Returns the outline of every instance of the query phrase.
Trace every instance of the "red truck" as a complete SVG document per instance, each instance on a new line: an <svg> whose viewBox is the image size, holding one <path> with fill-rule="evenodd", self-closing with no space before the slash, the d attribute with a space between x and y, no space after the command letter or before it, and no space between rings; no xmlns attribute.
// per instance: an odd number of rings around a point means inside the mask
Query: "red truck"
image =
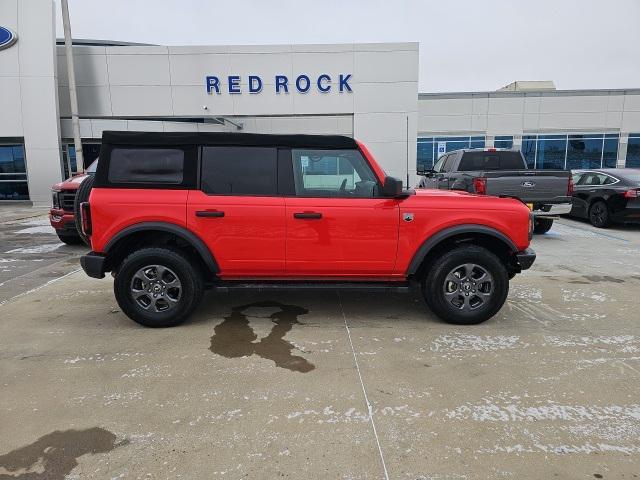
<svg viewBox="0 0 640 480"><path fill-rule="evenodd" d="M62 182L52 185L52 207L50 210L49 217L51 225L55 230L60 240L68 245L81 244L88 241L82 233L76 220L77 216L75 214L81 202L87 199L88 189L84 188L80 195L78 195L80 187L84 180L89 177L94 175L99 161L95 160L83 173L79 173Z"/></svg>
<svg viewBox="0 0 640 480"><path fill-rule="evenodd" d="M532 265L536 254L529 248L533 227L532 213L518 200L450 191L404 190L401 180L387 176L363 143L343 136L182 133L104 132L99 164L94 176L86 180L92 187L88 201L80 205L82 229L90 238L92 251L81 258L81 266L90 277L103 278L108 271L114 276L114 294L123 312L138 323L151 327L174 326L184 321L196 308L206 288L373 288L406 290L418 285L430 310L445 321L457 324L475 324L491 318L505 303L511 277Z"/></svg>

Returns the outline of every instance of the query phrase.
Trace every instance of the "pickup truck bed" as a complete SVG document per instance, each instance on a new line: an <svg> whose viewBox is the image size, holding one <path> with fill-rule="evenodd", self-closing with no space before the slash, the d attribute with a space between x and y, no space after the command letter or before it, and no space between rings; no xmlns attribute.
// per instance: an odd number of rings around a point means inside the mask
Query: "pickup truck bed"
<svg viewBox="0 0 640 480"><path fill-rule="evenodd" d="M431 188L468 191L467 192L487 195L516 198L529 205L535 217L548 217L568 213L571 209L572 193L571 172L563 170L528 170L525 159L518 150L480 149L464 150L449 152L442 156L431 171L421 180L417 188ZM551 225L550 218L546 225Z"/></svg>

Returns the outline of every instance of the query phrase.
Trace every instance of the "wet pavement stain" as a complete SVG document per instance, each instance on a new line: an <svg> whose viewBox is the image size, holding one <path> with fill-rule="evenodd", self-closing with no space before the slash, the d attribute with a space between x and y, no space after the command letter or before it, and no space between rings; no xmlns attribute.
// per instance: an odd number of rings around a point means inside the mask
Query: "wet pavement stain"
<svg viewBox="0 0 640 480"><path fill-rule="evenodd" d="M233 307L230 315L225 317L224 321L215 327L211 342L210 350L214 353L229 358L236 358L248 356L255 354L265 359L272 360L278 367L307 374L316 367L303 357L292 355L292 350L297 348L283 338L291 330L294 324L302 324L298 319L299 315L308 314L308 310L298 306L284 304L272 301L262 301L235 307ZM270 318L274 324L269 334L258 342L254 343L258 338L248 321L251 316L259 318ZM258 315L249 315L251 309L277 309L267 317L262 317Z"/></svg>
<svg viewBox="0 0 640 480"><path fill-rule="evenodd" d="M118 447L128 444L127 440L116 442L116 437L113 433L98 427L81 430L55 431L40 438L33 443L17 449L0 456L0 480L63 480L78 464L78 458L86 454L107 453Z"/></svg>

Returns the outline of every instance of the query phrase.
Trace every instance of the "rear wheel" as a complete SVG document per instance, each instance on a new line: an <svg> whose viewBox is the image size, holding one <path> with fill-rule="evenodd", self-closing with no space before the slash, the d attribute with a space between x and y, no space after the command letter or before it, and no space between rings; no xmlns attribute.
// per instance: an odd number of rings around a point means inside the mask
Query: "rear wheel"
<svg viewBox="0 0 640 480"><path fill-rule="evenodd" d="M88 175L81 183L77 191L74 203L74 219L77 231L79 236L85 244L90 245L90 242L88 238L82 231L82 223L80 213L80 206L83 202L87 202L94 182L94 175Z"/></svg>
<svg viewBox="0 0 640 480"><path fill-rule="evenodd" d="M604 201L599 200L593 203L590 208L589 213L589 219L592 225L598 228L605 228L611 225L611 221L607 205Z"/></svg>
<svg viewBox="0 0 640 480"><path fill-rule="evenodd" d="M437 258L432 264L423 282L423 295L431 311L447 323L466 325L481 323L496 314L503 305L507 297L509 286L508 272L498 257L485 248L474 246L462 246L454 249Z"/></svg>
<svg viewBox="0 0 640 480"><path fill-rule="evenodd" d="M198 268L190 262L188 258L179 252L163 248L145 248L131 254L123 261L116 274L114 284L114 291L117 302L124 313L135 322L148 327L170 327L180 324L195 310L202 298L204 289L202 277Z"/></svg>
<svg viewBox="0 0 640 480"><path fill-rule="evenodd" d="M56 232L59 239L64 243L68 245L75 245L84 244L84 242L82 238L77 234L70 233L61 234L63 233Z"/></svg>
<svg viewBox="0 0 640 480"><path fill-rule="evenodd" d="M534 234L544 234L550 230L553 224L553 219L543 218L535 218L534 223Z"/></svg>

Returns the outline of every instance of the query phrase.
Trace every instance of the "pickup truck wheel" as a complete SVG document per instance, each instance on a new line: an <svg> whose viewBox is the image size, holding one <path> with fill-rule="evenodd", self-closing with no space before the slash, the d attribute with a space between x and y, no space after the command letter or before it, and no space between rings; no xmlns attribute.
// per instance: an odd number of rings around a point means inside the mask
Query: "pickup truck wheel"
<svg viewBox="0 0 640 480"><path fill-rule="evenodd" d="M543 234L549 231L553 224L553 219L541 218L535 218L534 223L534 234Z"/></svg>
<svg viewBox="0 0 640 480"><path fill-rule="evenodd" d="M506 300L509 287L508 273L501 261L491 252L485 248L469 245L455 248L441 256L433 262L423 282L423 295L430 310L447 323L467 325L480 323L490 318L498 312Z"/></svg>
<svg viewBox="0 0 640 480"><path fill-rule="evenodd" d="M115 276L114 291L117 302L124 313L135 322L148 327L170 327L180 324L195 310L202 298L204 289L203 280L198 268L179 252L163 248L145 248L130 254L122 263Z"/></svg>
<svg viewBox="0 0 640 480"><path fill-rule="evenodd" d="M611 222L608 208L606 203L600 200L593 203L589 210L589 219L592 225L598 228L605 228L610 226Z"/></svg>

